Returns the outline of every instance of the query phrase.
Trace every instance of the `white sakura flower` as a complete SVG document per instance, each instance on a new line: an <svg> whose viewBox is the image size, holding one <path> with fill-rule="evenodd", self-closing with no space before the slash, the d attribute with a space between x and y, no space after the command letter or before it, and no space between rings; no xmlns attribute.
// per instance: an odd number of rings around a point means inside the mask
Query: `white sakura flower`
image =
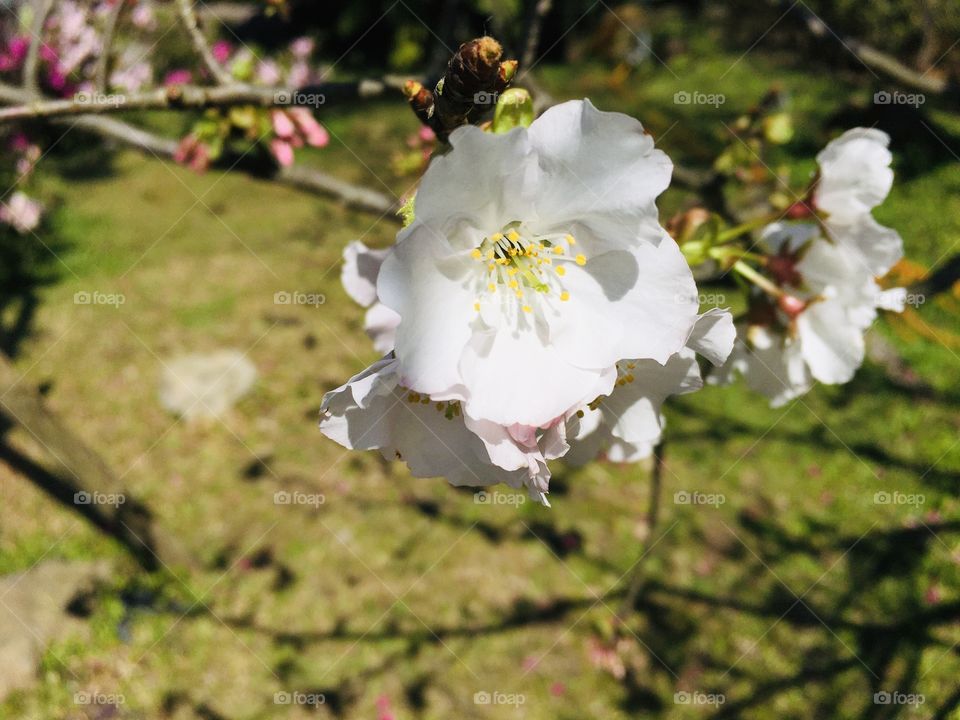
<svg viewBox="0 0 960 720"><path fill-rule="evenodd" d="M327 437L350 449L378 449L386 460L403 460L415 477L444 477L454 486L482 486L505 483L515 488L526 487L531 497L545 504L549 473L546 460L565 449L565 444L556 439L563 431L553 430L544 445L546 450L539 450L536 436L519 428L497 428L481 424L467 427L458 401L437 402L402 385L397 361L389 356L374 364L336 390L327 393L322 403L320 429ZM501 465L511 465L512 469L505 469L491 460L491 454L496 454Z"/></svg>
<svg viewBox="0 0 960 720"><path fill-rule="evenodd" d="M407 387L436 399L461 401L466 416L502 426L552 427L570 411L613 389L616 362L627 357L665 362L683 347L698 314L693 276L676 244L659 225L655 200L668 184L673 166L635 119L621 114L600 112L588 101L575 101L552 107L530 126L497 136L467 125L451 134L452 151L433 159L417 193L416 220L402 232L385 260L377 282L379 300L400 315L395 347L402 381Z"/></svg>
<svg viewBox="0 0 960 720"><path fill-rule="evenodd" d="M33 231L39 224L43 208L39 202L33 200L21 191L16 191L11 196L9 202L0 204L0 220L10 225L21 234L26 234Z"/></svg>
<svg viewBox="0 0 960 720"><path fill-rule="evenodd" d="M771 407L779 407L809 391L813 383L813 379L800 351L800 346L796 339L766 325L737 323L737 340L726 364L716 372L707 377L708 384L730 384L736 375L742 373L750 389L769 398Z"/></svg>
<svg viewBox="0 0 960 720"><path fill-rule="evenodd" d="M600 397L573 417L570 430L574 434L570 452L565 459L570 464L581 465L591 461L602 451L613 462L635 462L650 456L661 439L663 424L660 409L668 396L693 392L704 386L696 354L704 355L714 366L722 366L732 350L736 333L731 315L727 311L716 309L701 315L691 333L684 348L672 356L664 365L649 359L620 361L617 366L619 376L614 389L608 397Z"/></svg>
<svg viewBox="0 0 960 720"><path fill-rule="evenodd" d="M850 381L863 361L865 352L864 333L876 318L878 309L902 312L906 295L904 287L883 291L864 265L863 259L855 247L832 242L821 235L817 226L811 223L787 224L775 223L764 230L763 241L774 254L769 256L767 267L788 294L775 306L764 297L754 299L753 317L739 327L741 338L723 372L713 379L720 382L730 379L734 370L744 374L751 388L770 397L775 408L807 392L815 380L827 384L841 384Z"/></svg>
<svg viewBox="0 0 960 720"><path fill-rule="evenodd" d="M902 239L895 230L880 225L871 215L872 210L884 201L892 187L893 175L890 165L892 157L888 148L889 136L880 130L855 127L829 143L817 157L820 168L819 179L813 195L815 209L826 213L824 224L829 235L838 245L850 248L872 275L884 275L903 255Z"/></svg>
<svg viewBox="0 0 960 720"><path fill-rule="evenodd" d="M344 249L344 262L341 272L341 281L346 291L351 298L363 307L368 308L365 319L365 330L371 339L376 350L382 354L386 354L393 350L395 339L395 332L400 320L399 314L377 301L376 292L376 281L387 250L372 250L360 241L353 241Z"/></svg>

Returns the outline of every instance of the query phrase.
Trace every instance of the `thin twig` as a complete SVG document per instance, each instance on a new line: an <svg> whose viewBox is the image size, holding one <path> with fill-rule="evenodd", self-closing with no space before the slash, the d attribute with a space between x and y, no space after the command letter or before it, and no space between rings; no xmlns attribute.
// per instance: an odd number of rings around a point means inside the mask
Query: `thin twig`
<svg viewBox="0 0 960 720"><path fill-rule="evenodd" d="M933 76L915 71L894 57L853 37L838 35L817 15L803 3L791 3L787 0L781 0L781 5L798 11L809 32L819 40L833 38L840 43L869 69L883 73L902 85L932 94L944 94L956 90L945 78Z"/></svg>
<svg viewBox="0 0 960 720"><path fill-rule="evenodd" d="M654 463L651 475L650 498L646 520L647 534L640 557L631 572L629 584L618 614L619 619L623 621L633 612L638 598L648 578L643 571L644 566L643 561L656 541L655 534L658 525L660 504L662 497L662 486L666 447L665 440L654 448Z"/></svg>
<svg viewBox="0 0 960 720"><path fill-rule="evenodd" d="M552 0L534 0L532 11L528 22L523 54L521 60L521 71L524 72L533 65L539 45L544 18L550 11L552 7Z"/></svg>
<svg viewBox="0 0 960 720"><path fill-rule="evenodd" d="M110 60L114 41L116 36L116 31L126 0L116 0L115 4L109 14L104 32L101 53L98 60L95 72L95 86L102 91L106 90L108 81Z"/></svg>
<svg viewBox="0 0 960 720"><path fill-rule="evenodd" d="M53 0L36 0L35 14L30 31L31 35L30 43L27 55L25 59L23 74L23 82L25 89L35 96L40 95L40 88L38 78L40 49L43 44L43 32L46 21L53 7Z"/></svg>
<svg viewBox="0 0 960 720"><path fill-rule="evenodd" d="M179 16L184 27L188 33L195 51L199 56L207 69L218 84L224 85L233 82L231 75L224 69L214 56L212 50L199 26L198 19L191 0L176 0Z"/></svg>

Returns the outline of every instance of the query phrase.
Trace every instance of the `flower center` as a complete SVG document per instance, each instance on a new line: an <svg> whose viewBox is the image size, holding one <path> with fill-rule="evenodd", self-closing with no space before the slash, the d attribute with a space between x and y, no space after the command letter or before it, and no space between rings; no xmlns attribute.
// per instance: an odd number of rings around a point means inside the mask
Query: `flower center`
<svg viewBox="0 0 960 720"><path fill-rule="evenodd" d="M523 232L522 225L515 224L486 238L471 253L472 257L485 266L478 283L478 297L473 308L479 312L484 302L509 302L525 313L531 313L543 300L556 298L563 303L571 298L563 280L567 272L566 265L572 263L582 266L586 264L586 256L575 250L576 241L573 235L560 233L541 235Z"/></svg>

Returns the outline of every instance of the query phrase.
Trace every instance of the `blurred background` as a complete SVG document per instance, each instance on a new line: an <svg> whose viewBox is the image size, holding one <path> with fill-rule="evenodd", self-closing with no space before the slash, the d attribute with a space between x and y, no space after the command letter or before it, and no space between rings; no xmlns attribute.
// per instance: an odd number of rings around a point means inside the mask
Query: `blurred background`
<svg viewBox="0 0 960 720"><path fill-rule="evenodd" d="M394 216L278 182L269 173L221 162L201 173L152 150L135 150L69 123L24 125L43 153L29 181L44 217L29 233L0 224L0 655L0 718L154 718L220 720L259 718L960 718L960 288L948 271L960 249L960 6L953 0L654 2L473 0L197 3L204 31L256 63L310 37L313 82L414 75L434 81L459 43L486 33L501 40L509 57L524 57L532 18L543 12L540 40L518 79L543 102L588 97L600 108L637 116L678 165L677 182L661 199L662 221L699 203L745 219L756 208L803 191L825 142L851 126L879 127L891 135L896 183L876 219L902 233L908 257L893 272L920 297L902 316L884 316L869 333L869 359L851 384L823 387L775 411L741 384L675 399L667 405L667 443L653 494L652 468L597 462L575 472L558 468L551 483L552 510L516 498L495 505L439 480L411 479L401 464L342 449L315 429L322 395L378 358L363 330L363 315L338 282L342 250L352 239L386 248L398 229ZM325 147L297 149L297 162L397 202L414 187L432 145L398 91L324 105L314 115L330 136ZM150 37L154 76L196 64L172 3L157 2ZM193 132L202 112L124 112L118 118L175 141ZM702 286L704 306L738 306L738 289L722 280ZM7 203L21 171L6 159L0 173ZM216 412L200 412L183 394L205 396ZM16 25L18 4L7 2L3 23ZM710 494L711 504L691 504L692 493Z"/></svg>

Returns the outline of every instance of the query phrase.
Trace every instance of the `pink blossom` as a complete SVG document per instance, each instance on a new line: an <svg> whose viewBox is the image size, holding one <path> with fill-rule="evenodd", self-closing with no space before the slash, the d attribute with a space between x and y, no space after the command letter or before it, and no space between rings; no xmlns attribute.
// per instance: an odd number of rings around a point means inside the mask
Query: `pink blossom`
<svg viewBox="0 0 960 720"><path fill-rule="evenodd" d="M324 147L328 145L330 140L328 132L317 122L309 111L304 108L295 108L288 111L308 144L314 147Z"/></svg>
<svg viewBox="0 0 960 720"><path fill-rule="evenodd" d="M314 41L308 37L302 37L293 41L290 46L290 50L294 56L299 59L304 59L308 57L313 53L315 46Z"/></svg>
<svg viewBox="0 0 960 720"><path fill-rule="evenodd" d="M188 84L193 81L193 76L190 70L183 68L180 68L169 71L166 75L163 82L164 86L167 86Z"/></svg>
<svg viewBox="0 0 960 720"><path fill-rule="evenodd" d="M156 25L153 6L146 2L139 2L130 15L131 21L136 27L145 30L151 30L155 29Z"/></svg>
<svg viewBox="0 0 960 720"><path fill-rule="evenodd" d="M288 141L278 138L271 141L270 145L273 153L278 163L284 167L290 167L294 162L294 153L293 146Z"/></svg>
<svg viewBox="0 0 960 720"><path fill-rule="evenodd" d="M256 78L259 83L267 85L278 85L281 79L281 73L277 63L272 60L261 60L256 67Z"/></svg>
<svg viewBox="0 0 960 720"><path fill-rule="evenodd" d="M38 226L42 211L42 205L28 197L25 193L17 190L11 197L8 203L0 204L0 221L7 223L23 235L32 231Z"/></svg>
<svg viewBox="0 0 960 720"><path fill-rule="evenodd" d="M296 128L291 118L283 110L273 110L271 116L274 132L278 137L286 139L292 138L296 132Z"/></svg>
<svg viewBox="0 0 960 720"><path fill-rule="evenodd" d="M182 165L186 165L196 172L201 173L207 170L210 164L209 148L194 135L190 134L181 140L173 156L175 162Z"/></svg>
<svg viewBox="0 0 960 720"><path fill-rule="evenodd" d="M292 65L288 74L288 83L291 87L298 88L307 85L310 79L310 70L307 63L303 61L297 61Z"/></svg>
<svg viewBox="0 0 960 720"><path fill-rule="evenodd" d="M224 40L219 40L213 44L211 49L214 57L221 64L225 63L230 57L233 51L233 49L230 43Z"/></svg>

